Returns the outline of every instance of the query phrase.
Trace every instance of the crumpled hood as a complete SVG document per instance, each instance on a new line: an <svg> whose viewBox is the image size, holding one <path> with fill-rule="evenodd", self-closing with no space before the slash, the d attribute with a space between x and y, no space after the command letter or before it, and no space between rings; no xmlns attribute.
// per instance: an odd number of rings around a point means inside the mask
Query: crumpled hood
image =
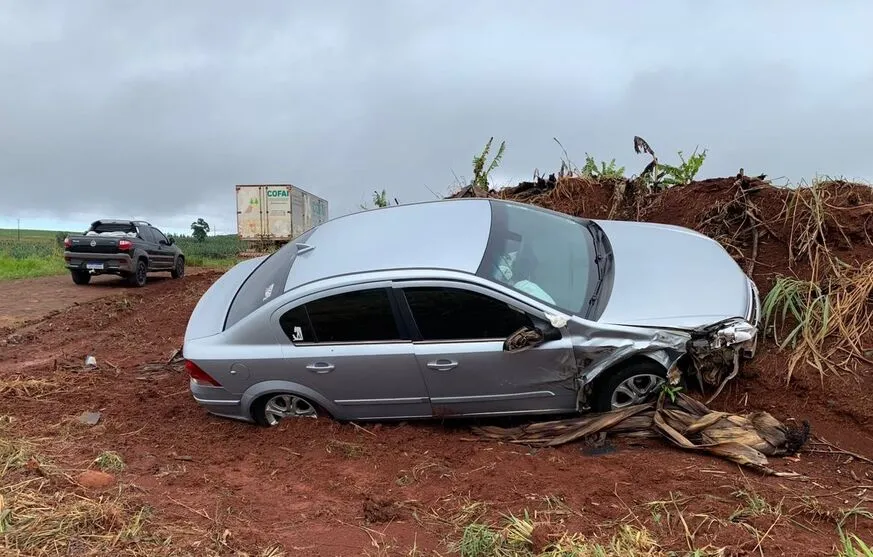
<svg viewBox="0 0 873 557"><path fill-rule="evenodd" d="M597 220L597 224L603 228L614 250L614 282L608 303L598 321L615 325L652 326L691 329L732 317L746 317L750 306L750 285L748 277L719 243L697 232L677 226L647 223Z"/></svg>

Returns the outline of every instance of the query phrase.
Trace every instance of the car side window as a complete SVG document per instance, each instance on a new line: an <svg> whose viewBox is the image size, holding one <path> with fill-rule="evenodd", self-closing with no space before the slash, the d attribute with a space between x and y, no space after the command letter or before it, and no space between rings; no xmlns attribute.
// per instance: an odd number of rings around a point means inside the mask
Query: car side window
<svg viewBox="0 0 873 557"><path fill-rule="evenodd" d="M146 226L142 226L137 228L140 236L144 241L152 243L156 243L156 239L152 235L151 230Z"/></svg>
<svg viewBox="0 0 873 557"><path fill-rule="evenodd" d="M164 234L158 229L152 227L151 229L150 229L157 243L162 243L169 244L168 240Z"/></svg>
<svg viewBox="0 0 873 557"><path fill-rule="evenodd" d="M530 317L512 308L504 302L483 294L456 288L432 287L412 287L402 289L423 341L477 340L488 339L504 339L523 326L534 326Z"/></svg>
<svg viewBox="0 0 873 557"><path fill-rule="evenodd" d="M289 310L280 317L280 325L288 337L295 343L336 343L393 341L401 339L394 313L387 291L383 289L370 289L344 293L319 299Z"/></svg>

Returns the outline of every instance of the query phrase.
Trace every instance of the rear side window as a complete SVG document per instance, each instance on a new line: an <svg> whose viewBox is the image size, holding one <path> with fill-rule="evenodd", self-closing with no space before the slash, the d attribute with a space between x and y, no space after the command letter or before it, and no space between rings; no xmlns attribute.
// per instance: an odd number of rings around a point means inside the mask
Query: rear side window
<svg viewBox="0 0 873 557"><path fill-rule="evenodd" d="M168 241L166 237L161 231L157 229L152 227L150 230L153 236L155 241L159 243L161 242L168 243Z"/></svg>
<svg viewBox="0 0 873 557"><path fill-rule="evenodd" d="M260 264L242 284L230 306L224 328L230 327L270 300L282 294L293 264L297 254L296 244L307 240L314 229L310 229L299 237L291 241L268 257Z"/></svg>
<svg viewBox="0 0 873 557"><path fill-rule="evenodd" d="M463 289L432 287L414 287L402 289L423 340L434 341L504 339L523 326L533 326L532 321L527 315L492 297Z"/></svg>
<svg viewBox="0 0 873 557"><path fill-rule="evenodd" d="M154 236L150 228L146 226L139 227L139 233L143 240L147 242L153 243L157 243L157 239Z"/></svg>
<svg viewBox="0 0 873 557"><path fill-rule="evenodd" d="M383 289L372 289L345 293L320 299L292 309L281 316L280 323L284 331L293 342L333 343L394 341L401 339L394 313L387 291Z"/></svg>

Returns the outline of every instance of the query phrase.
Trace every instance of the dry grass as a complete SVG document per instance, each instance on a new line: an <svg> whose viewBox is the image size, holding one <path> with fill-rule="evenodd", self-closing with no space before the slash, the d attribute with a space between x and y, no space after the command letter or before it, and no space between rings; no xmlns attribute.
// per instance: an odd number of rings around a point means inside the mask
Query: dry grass
<svg viewBox="0 0 873 557"><path fill-rule="evenodd" d="M803 184L789 193L785 206L779 216L789 231L788 245L790 265L801 263L809 266L809 279L780 276L762 304L766 327L776 339L780 349L792 348L787 377L789 383L798 365L805 364L817 369L822 376L826 373L854 372L859 360L873 365L866 342L873 342L873 262L867 262L858 267L848 265L834 256L833 237L841 240L842 247L851 247L852 243L841 221L840 211L851 208L851 193L838 200L851 184L829 180L816 180L810 185ZM872 243L868 236L864 242Z"/></svg>
<svg viewBox="0 0 873 557"><path fill-rule="evenodd" d="M773 334L782 349L789 347L794 349L789 360L787 381L790 381L798 365L807 364L818 370L822 375L829 372L839 375L844 371L853 372L858 361L873 364L869 356L869 346L865 346L873 337L873 260L855 268L836 262L827 262L828 270L823 270L821 258L813 260L813 279L808 281L780 276L762 304L766 328Z"/></svg>
<svg viewBox="0 0 873 557"><path fill-rule="evenodd" d="M0 395L5 395L10 394L17 397L38 399L57 392L61 389L58 384L52 381L41 379L29 379L18 376L0 379Z"/></svg>
<svg viewBox="0 0 873 557"><path fill-rule="evenodd" d="M172 525L163 524L153 509L136 501L124 485L103 494L83 493L64 469L51 462L63 460L61 456L51 459L42 455L53 446L53 439L27 439L20 436L18 424L12 425L11 418L3 417L0 421L0 555L12 557L30 557L63 555L162 556L192 556L283 557L280 547L249 553L230 547L226 539L190 524ZM118 464L109 453L104 453L107 462ZM213 528L225 533L226 529L216 524Z"/></svg>
<svg viewBox="0 0 873 557"><path fill-rule="evenodd" d="M620 525L615 534L604 539L590 539L578 533L561 532L547 521L535 520L526 512L521 516L507 515L498 526L477 522L467 524L463 529L459 539L448 548L464 557L656 557L676 555L661 548L650 533L643 528L625 524ZM695 550L692 554L701 556L711 554L703 550ZM537 533L541 528L551 533L542 538Z"/></svg>
<svg viewBox="0 0 873 557"><path fill-rule="evenodd" d="M816 179L811 184L801 183L789 193L781 216L789 226L790 231L789 246L789 255L791 263L796 263L805 255L812 266L820 252L830 253L832 248L827 241L834 229L841 235L847 245L851 247L851 242L840 223L837 214L839 207L831 203L834 195L833 180Z"/></svg>

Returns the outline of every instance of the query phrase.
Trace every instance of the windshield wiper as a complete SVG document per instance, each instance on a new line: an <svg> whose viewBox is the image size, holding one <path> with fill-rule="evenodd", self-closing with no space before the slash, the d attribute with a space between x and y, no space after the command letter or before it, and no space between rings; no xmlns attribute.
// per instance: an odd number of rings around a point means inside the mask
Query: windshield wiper
<svg viewBox="0 0 873 557"><path fill-rule="evenodd" d="M589 220L585 225L587 229L592 236L594 249L594 262L597 267L598 279L591 297L588 302L587 307L589 313L597 301L603 284L606 273L607 258L604 247L605 243L602 236L603 234L602 230Z"/></svg>

